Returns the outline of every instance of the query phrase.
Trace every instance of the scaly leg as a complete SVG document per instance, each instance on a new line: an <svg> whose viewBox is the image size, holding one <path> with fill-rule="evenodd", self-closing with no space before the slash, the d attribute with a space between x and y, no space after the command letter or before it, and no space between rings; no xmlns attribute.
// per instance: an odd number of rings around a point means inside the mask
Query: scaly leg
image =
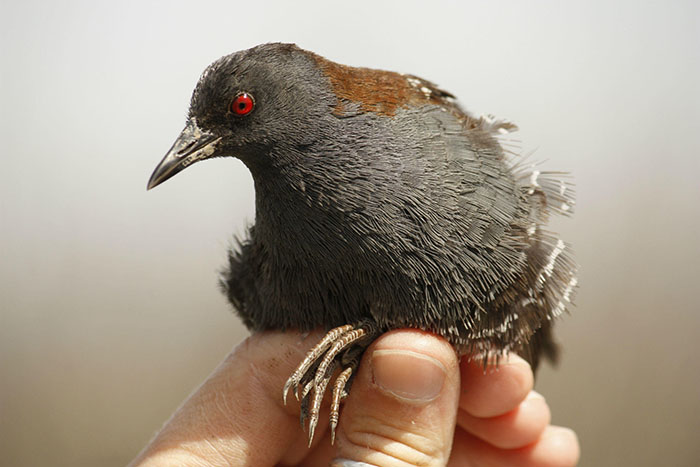
<svg viewBox="0 0 700 467"><path fill-rule="evenodd" d="M353 374L359 363L359 359L364 351L380 332L374 322L367 321L354 325L346 325L335 328L328 332L320 342L312 348L285 384L283 394L285 404L289 389L293 387L295 395L299 400L299 392L301 386L301 411L300 420L303 428L308 417L309 421L309 445L312 441L318 421L322 401L326 390L336 370L340 367L343 371L333 385L333 398L331 410L331 424L332 436L334 440L340 404L349 390Z"/></svg>
<svg viewBox="0 0 700 467"><path fill-rule="evenodd" d="M294 386L295 397L299 400L298 387L305 374L313 364L326 350L336 338L353 329L353 325L344 325L333 329L326 334L323 339L310 350L304 359L287 381L283 389L283 399L285 406L289 389Z"/></svg>
<svg viewBox="0 0 700 467"><path fill-rule="evenodd" d="M349 367L344 370L336 379L333 386L330 413L331 444L334 444L336 428L339 420L339 414L340 402L347 397L347 393L345 389L347 383L357 366L358 362L356 359L355 362Z"/></svg>

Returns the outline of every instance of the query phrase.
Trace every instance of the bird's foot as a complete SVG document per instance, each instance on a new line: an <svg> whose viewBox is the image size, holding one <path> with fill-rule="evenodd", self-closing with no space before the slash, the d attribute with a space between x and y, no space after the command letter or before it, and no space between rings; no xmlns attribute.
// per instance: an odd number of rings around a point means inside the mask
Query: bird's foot
<svg viewBox="0 0 700 467"><path fill-rule="evenodd" d="M308 437L310 446L318 422L321 404L327 388L336 370L340 368L341 372L335 380L332 387L330 416L331 442L335 440L335 429L338 423L340 403L347 397L352 380L362 354L379 332L375 324L370 322L363 322L357 325L345 325L330 330L307 354L303 360L287 381L283 389L283 400L286 405L288 391L293 388L293 392L297 400L301 400L301 411L300 420L303 429L308 418Z"/></svg>

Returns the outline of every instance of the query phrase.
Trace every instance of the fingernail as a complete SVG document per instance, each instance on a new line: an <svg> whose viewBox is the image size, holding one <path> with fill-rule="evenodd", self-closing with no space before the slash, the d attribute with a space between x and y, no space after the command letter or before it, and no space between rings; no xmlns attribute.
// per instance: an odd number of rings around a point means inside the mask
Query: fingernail
<svg viewBox="0 0 700 467"><path fill-rule="evenodd" d="M443 364L435 358L419 353L406 350L390 350L375 350L372 355L372 370L374 383L386 392L399 399L413 403L427 403L435 399L440 393L446 377L446 370Z"/></svg>
<svg viewBox="0 0 700 467"><path fill-rule="evenodd" d="M533 390L531 390L528 394L526 398L526 400L533 400L537 399L541 400L545 400L545 397L543 396L539 393Z"/></svg>
<svg viewBox="0 0 700 467"><path fill-rule="evenodd" d="M339 458L332 461L329 467L377 467L370 464L363 462L346 459Z"/></svg>

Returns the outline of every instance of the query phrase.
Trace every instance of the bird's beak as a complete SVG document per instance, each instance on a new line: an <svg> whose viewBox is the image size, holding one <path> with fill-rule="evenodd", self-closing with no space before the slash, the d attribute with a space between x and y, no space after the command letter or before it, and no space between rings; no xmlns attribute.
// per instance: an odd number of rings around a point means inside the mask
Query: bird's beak
<svg viewBox="0 0 700 467"><path fill-rule="evenodd" d="M165 156L155 169L148 182L147 190L150 190L173 176L195 162L211 157L215 150L217 145L221 138L201 130L197 125L195 119L190 119L185 127Z"/></svg>

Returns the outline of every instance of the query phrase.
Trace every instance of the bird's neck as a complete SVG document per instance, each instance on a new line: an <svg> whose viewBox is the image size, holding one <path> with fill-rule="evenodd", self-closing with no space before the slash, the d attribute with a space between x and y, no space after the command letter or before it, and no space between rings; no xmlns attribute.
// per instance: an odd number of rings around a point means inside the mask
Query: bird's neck
<svg viewBox="0 0 700 467"><path fill-rule="evenodd" d="M256 217L253 240L280 261L288 262L309 259L325 251L339 241L338 237L343 234L334 230L333 226L340 226L338 206L334 205L330 199L319 196L314 187L314 181L297 171L289 172L280 168L260 176L254 176L256 197Z"/></svg>

